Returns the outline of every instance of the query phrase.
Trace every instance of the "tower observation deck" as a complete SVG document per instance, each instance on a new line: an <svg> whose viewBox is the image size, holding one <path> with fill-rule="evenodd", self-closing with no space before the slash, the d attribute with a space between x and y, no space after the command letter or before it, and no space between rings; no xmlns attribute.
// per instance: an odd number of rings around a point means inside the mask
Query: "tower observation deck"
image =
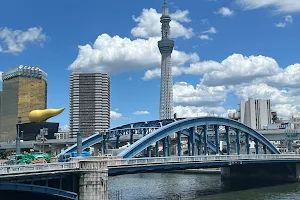
<svg viewBox="0 0 300 200"><path fill-rule="evenodd" d="M174 41L170 39L170 26L171 18L169 15L169 11L167 5L167 0L164 0L163 12L160 21L162 25L162 29L161 31L162 35L162 39L158 42L158 46L162 56L161 65L161 74L160 97L160 119L172 119L173 117L173 84L172 75L171 60L171 56L174 46Z"/></svg>

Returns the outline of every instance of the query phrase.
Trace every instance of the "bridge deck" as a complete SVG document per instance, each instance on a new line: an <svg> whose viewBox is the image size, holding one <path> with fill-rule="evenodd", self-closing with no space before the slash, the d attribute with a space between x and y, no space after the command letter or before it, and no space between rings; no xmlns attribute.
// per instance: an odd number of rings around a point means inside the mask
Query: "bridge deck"
<svg viewBox="0 0 300 200"><path fill-rule="evenodd" d="M106 160L110 175L118 172L127 173L151 170L156 169L168 169L170 170L180 168L196 168L219 167L226 165L257 163L284 162L296 162L300 163L300 155L274 154L263 154L259 155L220 155L198 156L180 156L162 157L144 158L122 159L119 158ZM0 166L0 179L9 176L22 176L35 175L45 173L63 173L72 172L80 170L79 165L80 160L75 162L65 163L38 164ZM88 157L81 160L99 161L103 161L103 158L99 157Z"/></svg>

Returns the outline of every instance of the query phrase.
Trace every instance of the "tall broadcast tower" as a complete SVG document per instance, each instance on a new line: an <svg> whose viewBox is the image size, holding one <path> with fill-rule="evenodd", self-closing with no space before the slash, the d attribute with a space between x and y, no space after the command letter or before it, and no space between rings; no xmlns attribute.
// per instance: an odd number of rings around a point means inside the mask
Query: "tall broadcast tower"
<svg viewBox="0 0 300 200"><path fill-rule="evenodd" d="M169 15L169 11L167 5L167 0L164 0L163 12L160 21L162 24L162 29L161 31L162 35L162 39L158 42L158 46L162 56L161 67L161 76L160 99L160 119L172 119L173 117L173 84L172 77L171 60L171 56L174 46L174 41L170 39L170 26L171 18Z"/></svg>

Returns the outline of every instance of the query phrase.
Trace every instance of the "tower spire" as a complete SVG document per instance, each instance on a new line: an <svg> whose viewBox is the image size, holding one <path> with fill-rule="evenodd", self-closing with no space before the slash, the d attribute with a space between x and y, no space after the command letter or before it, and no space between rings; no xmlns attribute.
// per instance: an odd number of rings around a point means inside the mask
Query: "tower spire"
<svg viewBox="0 0 300 200"><path fill-rule="evenodd" d="M161 74L160 97L160 119L172 119L173 117L173 84L172 77L171 60L171 56L174 46L174 41L170 39L170 26L171 18L169 15L169 10L167 4L167 0L164 0L164 3L162 15L160 19L160 21L162 25L161 27L162 39L158 42L158 46L162 56L161 69Z"/></svg>
<svg viewBox="0 0 300 200"><path fill-rule="evenodd" d="M164 0L163 12L163 16L168 16L169 14L169 10L167 4L167 0Z"/></svg>

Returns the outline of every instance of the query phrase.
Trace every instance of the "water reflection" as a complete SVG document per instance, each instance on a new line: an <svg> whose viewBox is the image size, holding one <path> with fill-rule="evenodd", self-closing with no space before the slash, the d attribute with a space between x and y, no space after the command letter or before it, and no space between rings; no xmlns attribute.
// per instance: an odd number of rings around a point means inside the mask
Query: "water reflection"
<svg viewBox="0 0 300 200"><path fill-rule="evenodd" d="M158 173L154 173L152 174L138 174L118 176L109 178L109 199L112 200L118 199L129 200L138 200L143 199L147 200L160 199L179 199L179 194L182 199L193 199L197 200L204 199L220 199L224 200L235 199L241 199L252 200L256 199L267 200L272 199L276 200L287 199L286 196L290 199L300 199L295 197L299 194L300 189L299 184L295 184L281 185L273 187L266 187L266 186L282 184L277 182L261 182L263 181L255 182L222 182L219 175L188 174ZM250 189L253 188L257 188L259 187L264 187L259 189ZM278 193L274 196L272 196L274 192Z"/></svg>

